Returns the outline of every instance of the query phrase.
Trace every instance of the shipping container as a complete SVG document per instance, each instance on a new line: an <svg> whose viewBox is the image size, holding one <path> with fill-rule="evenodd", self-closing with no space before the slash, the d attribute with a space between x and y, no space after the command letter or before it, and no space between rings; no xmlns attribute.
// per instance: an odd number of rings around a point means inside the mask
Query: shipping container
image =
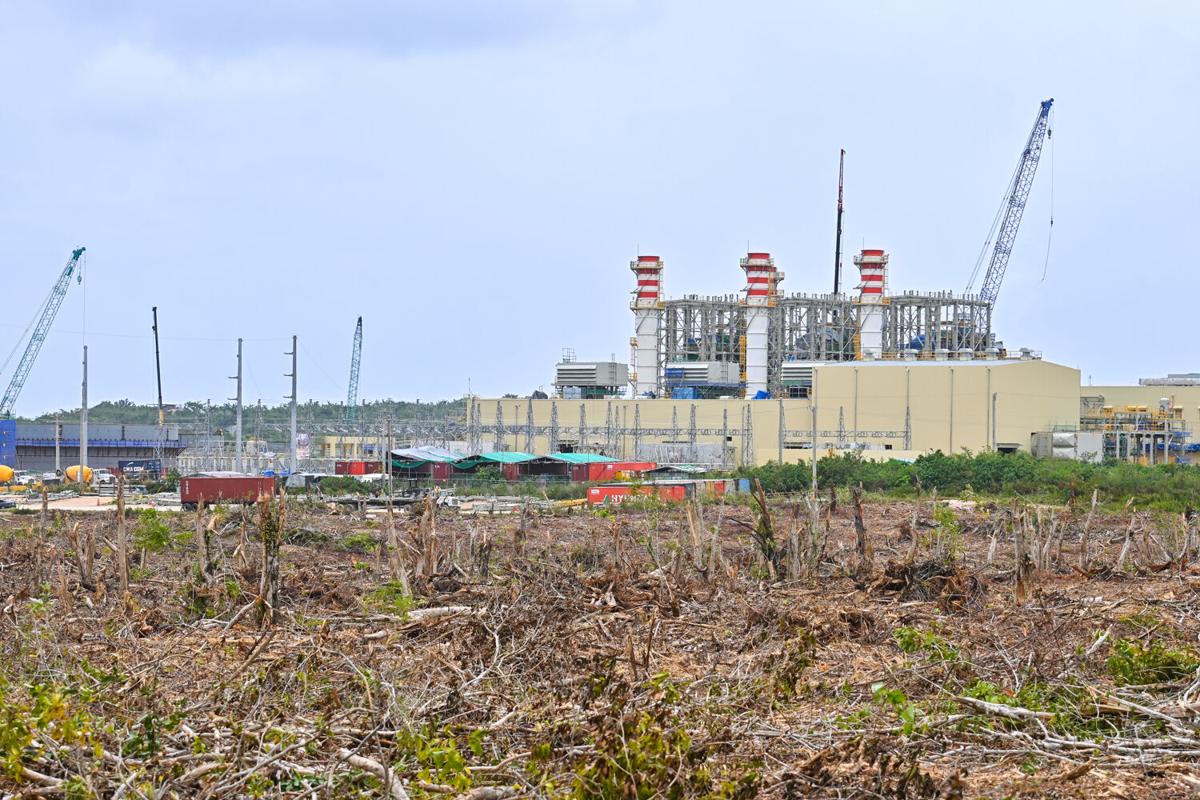
<svg viewBox="0 0 1200 800"><path fill-rule="evenodd" d="M589 487L588 492L588 501L589 505L612 504L619 504L632 495L656 496L662 501L675 503L684 501L688 494L687 488L684 484L636 485L620 485Z"/></svg>
<svg viewBox="0 0 1200 800"><path fill-rule="evenodd" d="M220 503L256 503L261 496L273 496L276 491L276 480L271 477L233 475L229 476L188 476L181 479L180 488L180 498L184 508L194 508L201 502L210 505Z"/></svg>
<svg viewBox="0 0 1200 800"><path fill-rule="evenodd" d="M116 471L130 477L159 477L162 473L161 462L156 459L118 459Z"/></svg>
<svg viewBox="0 0 1200 800"><path fill-rule="evenodd" d="M589 469L588 480L593 482L619 480L634 478L646 471L654 469L658 466L656 462L640 461L619 461L617 462L593 463L587 465Z"/></svg>
<svg viewBox="0 0 1200 800"><path fill-rule="evenodd" d="M352 475L356 476L372 474L378 474L383 472L383 463L379 461L345 460L335 462L335 475Z"/></svg>

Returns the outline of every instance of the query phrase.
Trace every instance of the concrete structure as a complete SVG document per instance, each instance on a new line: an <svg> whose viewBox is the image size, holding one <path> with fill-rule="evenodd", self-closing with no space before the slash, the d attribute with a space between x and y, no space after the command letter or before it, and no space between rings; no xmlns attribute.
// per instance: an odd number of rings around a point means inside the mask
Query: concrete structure
<svg viewBox="0 0 1200 800"><path fill-rule="evenodd" d="M517 446L534 453L565 451L595 452L621 459L638 458L649 449L677 451L682 462L727 466L808 460L814 441L819 452L860 449L869 457L914 457L937 449L947 453L993 449L1029 450L1034 432L1079 426L1079 370L1033 358L996 360L947 358L943 361L894 360L811 363L807 397L751 401L743 399L627 399L589 400L473 399L467 413L471 446L484 450L498 442L502 450Z"/></svg>
<svg viewBox="0 0 1200 800"><path fill-rule="evenodd" d="M15 422L15 468L41 472L46 472L80 463L80 440L81 426L77 423L35 423ZM89 466L115 469L120 461L154 459L159 448L159 426L153 425L93 424L87 427L87 449ZM161 443L163 470L169 470L176 466L179 456L187 444L181 440L178 425L167 425L162 428L164 439Z"/></svg>

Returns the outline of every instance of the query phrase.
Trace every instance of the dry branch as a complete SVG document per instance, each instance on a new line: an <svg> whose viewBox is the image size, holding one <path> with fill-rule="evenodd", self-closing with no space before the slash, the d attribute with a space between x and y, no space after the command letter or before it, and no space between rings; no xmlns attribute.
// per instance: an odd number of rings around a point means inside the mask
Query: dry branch
<svg viewBox="0 0 1200 800"><path fill-rule="evenodd" d="M390 796L394 800L409 800L409 795L392 769L373 759L356 754L345 748L339 748L337 752L338 758L353 766L366 771L372 774L382 781Z"/></svg>

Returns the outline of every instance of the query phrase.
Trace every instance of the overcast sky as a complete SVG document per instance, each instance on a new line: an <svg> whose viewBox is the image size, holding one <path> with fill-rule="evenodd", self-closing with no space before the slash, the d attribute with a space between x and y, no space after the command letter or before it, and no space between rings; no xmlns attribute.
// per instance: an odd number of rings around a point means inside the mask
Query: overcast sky
<svg viewBox="0 0 1200 800"><path fill-rule="evenodd" d="M288 336L299 334L301 398L344 400L355 318L365 317L361 396L433 399L479 393L526 392L550 383L563 346L585 359L629 358L631 261L640 251L664 257L666 293L729 293L744 285L738 261L749 247L773 253L789 291L829 291L838 149L847 148L845 248L880 247L889 251L892 289L963 290L1041 100L1055 97L1054 124L996 311L995 327L1008 346L1031 346L1103 383L1195 369L1196 224L1200 216L1200 7L1192 3L1021 3L867 3L472 0L8 2L0 2L0 242L2 358L22 333L76 245L89 248L84 287L73 285L16 409L25 415L78 404L84 309L91 364L90 399L155 400L151 306L159 306L166 402L231 397L237 336L246 338L246 401L278 402L287 392ZM1046 267L1052 185L1054 234Z"/></svg>

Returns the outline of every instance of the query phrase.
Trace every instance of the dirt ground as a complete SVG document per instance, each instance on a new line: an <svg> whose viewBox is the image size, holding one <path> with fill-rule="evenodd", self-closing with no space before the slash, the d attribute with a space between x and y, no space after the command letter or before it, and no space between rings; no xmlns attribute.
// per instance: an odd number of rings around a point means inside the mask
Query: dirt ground
<svg viewBox="0 0 1200 800"><path fill-rule="evenodd" d="M986 505L867 501L857 537L853 504L846 494L815 512L802 501L774 498L767 519L751 503L469 518L429 510L381 520L292 503L286 509L277 601L263 585L262 509L219 509L196 523L196 513L160 514L170 531L165 543L132 513L128 528L148 550L132 547L129 594L120 588L114 513L0 514L0 797L518 797L1159 798L1200 796L1200 601L1194 528L1181 516ZM215 543L206 566L198 551L209 537Z"/></svg>

